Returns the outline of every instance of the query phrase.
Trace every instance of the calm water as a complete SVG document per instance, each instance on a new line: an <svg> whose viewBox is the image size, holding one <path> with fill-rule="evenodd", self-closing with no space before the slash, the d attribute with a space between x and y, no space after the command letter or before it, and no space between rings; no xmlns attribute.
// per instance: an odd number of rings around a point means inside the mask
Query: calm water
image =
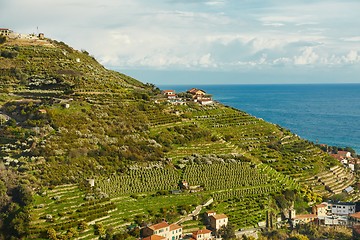
<svg viewBox="0 0 360 240"><path fill-rule="evenodd" d="M222 103L242 110L270 122L278 124L289 129L293 132L304 138L314 142L343 147L348 146L354 148L359 155L360 151L360 84L320 84L318 85L218 85L184 86L164 85L158 86L162 89L173 89L177 92L185 91L193 87L201 89L212 95L214 99Z"/></svg>

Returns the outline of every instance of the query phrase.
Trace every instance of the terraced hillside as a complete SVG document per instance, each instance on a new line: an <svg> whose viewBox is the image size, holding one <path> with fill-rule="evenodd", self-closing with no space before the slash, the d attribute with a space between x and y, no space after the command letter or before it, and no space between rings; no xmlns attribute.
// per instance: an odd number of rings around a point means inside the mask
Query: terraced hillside
<svg viewBox="0 0 360 240"><path fill-rule="evenodd" d="M36 197L36 201L32 210L29 234L35 238L47 238L49 229L54 229L58 235L65 236L70 233L74 234L81 239L91 239L95 233L94 227L85 227L82 225L100 224L107 228L111 228L114 233L125 231L127 226L135 222L143 221L147 222L159 218L165 218L171 221L178 221L183 216L177 212L183 210L191 211L198 205L212 197L217 204L216 208L229 215L231 221L237 228L249 226L257 226L259 222L265 222L269 206L270 194L276 194L284 190L295 186L290 185L295 183L275 171L269 171L268 166L261 164L257 165L231 155L212 156L213 164L201 163L205 158L199 158L194 159L197 163L188 163L182 170L177 170L168 166L164 168L159 165L155 168L138 168L130 170L126 173L115 175L107 179L95 179L95 186L92 193L79 190L76 185L68 185L58 186ZM179 190L181 181L186 179L190 186L178 194L169 194L170 190Z"/></svg>
<svg viewBox="0 0 360 240"><path fill-rule="evenodd" d="M61 42L47 39L26 44L10 40L0 46L0 94L0 168L0 204L3 233L19 237L43 238L72 236L81 239L92 239L100 235L111 236L125 232L137 235L136 228L131 227L159 221L164 218L171 222L176 221L210 198L214 199L213 208L228 215L236 227L256 226L265 220L268 212L280 212L274 205L274 196L287 190L312 196L312 191L320 195L329 196L337 193L355 181L354 176L314 145L279 126L268 123L239 110L216 103L209 107L190 102L180 107L158 100L162 98L160 90L151 84L145 84L119 73L107 70L85 51L78 51ZM193 187L180 193L180 184L184 179ZM95 179L95 186L90 188L86 182L87 179Z"/></svg>

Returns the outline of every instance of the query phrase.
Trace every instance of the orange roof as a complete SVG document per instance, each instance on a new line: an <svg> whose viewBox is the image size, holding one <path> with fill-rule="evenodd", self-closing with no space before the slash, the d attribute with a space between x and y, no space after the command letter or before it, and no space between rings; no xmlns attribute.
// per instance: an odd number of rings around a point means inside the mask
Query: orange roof
<svg viewBox="0 0 360 240"><path fill-rule="evenodd" d="M210 213L217 213L215 211L211 210L209 211L205 212L209 214Z"/></svg>
<svg viewBox="0 0 360 240"><path fill-rule="evenodd" d="M206 234L210 233L213 231L206 229L202 229L195 231L192 233L193 235Z"/></svg>
<svg viewBox="0 0 360 240"><path fill-rule="evenodd" d="M317 218L317 215L315 214L304 214L302 215L298 215L293 218L296 219L300 219L313 218Z"/></svg>
<svg viewBox="0 0 360 240"><path fill-rule="evenodd" d="M350 214L350 218L351 217L355 218L360 219L360 212L357 212L353 214Z"/></svg>
<svg viewBox="0 0 360 240"><path fill-rule="evenodd" d="M169 224L167 222L163 221L163 222L149 226L150 229L155 230L161 229L169 226Z"/></svg>
<svg viewBox="0 0 360 240"><path fill-rule="evenodd" d="M315 206L318 208L325 207L327 207L327 204L321 203L323 204L319 204Z"/></svg>
<svg viewBox="0 0 360 240"><path fill-rule="evenodd" d="M172 92L176 92L173 90L163 90L164 93Z"/></svg>
<svg viewBox="0 0 360 240"><path fill-rule="evenodd" d="M209 217L212 217L217 220L220 219L229 218L224 214L217 214Z"/></svg>
<svg viewBox="0 0 360 240"><path fill-rule="evenodd" d="M171 224L170 227L170 231L175 230L183 228L182 227L176 224Z"/></svg>
<svg viewBox="0 0 360 240"><path fill-rule="evenodd" d="M152 235L150 236L142 239L145 240L163 240L167 238L157 235Z"/></svg>

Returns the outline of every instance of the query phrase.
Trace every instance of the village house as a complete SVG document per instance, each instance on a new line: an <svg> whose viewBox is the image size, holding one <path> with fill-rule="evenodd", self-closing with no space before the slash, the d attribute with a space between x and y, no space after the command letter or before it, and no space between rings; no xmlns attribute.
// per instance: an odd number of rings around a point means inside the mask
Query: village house
<svg viewBox="0 0 360 240"><path fill-rule="evenodd" d="M228 223L228 217L224 214L214 214L216 215L211 215L209 218L210 225L211 229L218 230L222 227L224 226L226 227Z"/></svg>
<svg viewBox="0 0 360 240"><path fill-rule="evenodd" d="M351 158L351 153L347 151L339 151L336 153L330 154L330 155L338 160L338 161L342 162L344 160L348 160L346 159Z"/></svg>
<svg viewBox="0 0 360 240"><path fill-rule="evenodd" d="M163 222L149 226L146 227L142 229L142 233L143 239L159 239L174 240L181 239L182 235L182 227L176 224L168 224L167 222L163 221ZM153 238L148 238L148 237L152 237Z"/></svg>
<svg viewBox="0 0 360 240"><path fill-rule="evenodd" d="M350 220L351 220L356 223L360 223L360 212L357 212L349 215Z"/></svg>
<svg viewBox="0 0 360 240"><path fill-rule="evenodd" d="M193 88L187 91L187 93L190 93L192 95L193 99L197 99L196 100L206 95L206 92L202 90L195 88Z"/></svg>
<svg viewBox="0 0 360 240"><path fill-rule="evenodd" d="M328 202L328 214L335 215L347 215L355 213L355 210L356 204L351 202Z"/></svg>
<svg viewBox="0 0 360 240"><path fill-rule="evenodd" d="M176 99L176 94L174 90L164 90L163 89L162 94L168 98L169 99Z"/></svg>
<svg viewBox="0 0 360 240"><path fill-rule="evenodd" d="M211 215L212 216L216 215L216 212L212 210L209 211L208 210L205 214L208 219Z"/></svg>
<svg viewBox="0 0 360 240"><path fill-rule="evenodd" d="M208 105L213 103L213 101L211 97L200 97L202 98L198 98L197 101L199 103L202 105Z"/></svg>
<svg viewBox="0 0 360 240"><path fill-rule="evenodd" d="M356 204L351 202L334 202L330 201L328 202L324 202L320 204L312 206L312 210L313 214L317 216L318 224L335 226L336 225L348 225L353 221L357 222L357 216L360 220L360 215L357 213L355 213L356 209Z"/></svg>
<svg viewBox="0 0 360 240"><path fill-rule="evenodd" d="M200 103L202 105L208 105L213 103L213 101L211 95L206 94L206 92L202 90L195 88L193 88L189 90L186 92L191 94L194 101Z"/></svg>
<svg viewBox="0 0 360 240"><path fill-rule="evenodd" d="M321 203L323 204L318 204L313 206L312 209L312 213L317 215L320 219L320 217L324 217L327 216L327 204L325 203Z"/></svg>
<svg viewBox="0 0 360 240"><path fill-rule="evenodd" d="M302 214L300 215L295 215L291 220L291 222L293 227L299 224L303 224L308 223L315 222L316 218L317 220L317 215L313 214Z"/></svg>
<svg viewBox="0 0 360 240"><path fill-rule="evenodd" d="M0 35L7 36L9 36L12 31L10 29L6 28L0 28Z"/></svg>
<svg viewBox="0 0 360 240"><path fill-rule="evenodd" d="M154 235L147 237L143 238L143 240L166 240L166 238L158 235Z"/></svg>
<svg viewBox="0 0 360 240"><path fill-rule="evenodd" d="M199 230L192 232L192 239L197 240L210 240L214 238L211 235L212 231L207 229L202 229L200 230Z"/></svg>

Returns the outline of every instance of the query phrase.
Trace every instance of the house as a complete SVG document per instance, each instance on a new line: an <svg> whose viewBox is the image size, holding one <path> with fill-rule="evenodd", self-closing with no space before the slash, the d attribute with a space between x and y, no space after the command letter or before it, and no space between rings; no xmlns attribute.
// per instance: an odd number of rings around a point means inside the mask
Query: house
<svg viewBox="0 0 360 240"><path fill-rule="evenodd" d="M168 239L171 240L181 239L182 237L182 227L179 225L175 224L171 224L170 227L170 235Z"/></svg>
<svg viewBox="0 0 360 240"><path fill-rule="evenodd" d="M141 239L146 240L166 240L166 238L158 235L154 235L147 237Z"/></svg>
<svg viewBox="0 0 360 240"><path fill-rule="evenodd" d="M342 191L348 194L355 192L354 191L353 187L350 186L346 188Z"/></svg>
<svg viewBox="0 0 360 240"><path fill-rule="evenodd" d="M182 227L176 224L171 224L170 226L167 222L163 221L163 222L146 227L142 229L142 235L146 240L146 237L154 237L152 238L148 238L151 239L159 239L174 240L181 239L182 235ZM159 237L163 237L164 238L159 238Z"/></svg>
<svg viewBox="0 0 360 240"><path fill-rule="evenodd" d="M45 39L45 37L44 33L39 33L38 36L39 39L41 40Z"/></svg>
<svg viewBox="0 0 360 240"><path fill-rule="evenodd" d="M323 203L315 205L312 208L312 213L316 215L317 215L318 218L321 218L327 216L327 211L328 213L327 209L328 205L327 203Z"/></svg>
<svg viewBox="0 0 360 240"><path fill-rule="evenodd" d="M211 235L212 231L207 229L203 229L199 230L192 232L192 238L196 240L209 240L213 239Z"/></svg>
<svg viewBox="0 0 360 240"><path fill-rule="evenodd" d="M208 219L211 215L212 216L216 215L216 212L212 210L209 211L208 210L205 214Z"/></svg>
<svg viewBox="0 0 360 240"><path fill-rule="evenodd" d="M164 95L169 99L176 99L176 94L174 90L163 90L162 93Z"/></svg>
<svg viewBox="0 0 360 240"><path fill-rule="evenodd" d="M347 215L355 213L355 208L356 204L351 202L332 202L330 201L329 200L327 209L329 214L336 215Z"/></svg>
<svg viewBox="0 0 360 240"><path fill-rule="evenodd" d="M352 158L351 153L352 152L344 151L338 151L337 153L333 154L330 155L332 156L338 160L342 162L344 160L346 160L350 158L350 159Z"/></svg>
<svg viewBox="0 0 360 240"><path fill-rule="evenodd" d="M0 35L7 36L9 36L12 31L10 29L6 28L0 28Z"/></svg>
<svg viewBox="0 0 360 240"><path fill-rule="evenodd" d="M202 105L208 105L213 103L213 101L211 97L201 97L200 99L199 97L197 101Z"/></svg>
<svg viewBox="0 0 360 240"><path fill-rule="evenodd" d="M348 165L349 168L353 171L355 171L356 160L349 160Z"/></svg>
<svg viewBox="0 0 360 240"><path fill-rule="evenodd" d="M313 222L317 219L317 215L315 214L300 214L302 215L298 215L294 216L291 220L292 224L292 226L295 226L299 224L303 224Z"/></svg>
<svg viewBox="0 0 360 240"><path fill-rule="evenodd" d="M212 215L209 217L210 227L215 230L219 230L221 227L226 226L227 226L228 222L228 217L224 214L214 214L216 215Z"/></svg>
<svg viewBox="0 0 360 240"><path fill-rule="evenodd" d="M351 158L351 152L345 151L338 151L338 153L337 154L344 158Z"/></svg>
<svg viewBox="0 0 360 240"><path fill-rule="evenodd" d="M331 215L327 215L324 220L319 223L321 223L325 225L329 225L333 226L338 225L347 225L348 223L348 216Z"/></svg>
<svg viewBox="0 0 360 240"><path fill-rule="evenodd" d="M193 88L187 91L187 92L193 95L193 98L197 99L198 98L206 95L206 92L202 90L195 88Z"/></svg>
<svg viewBox="0 0 360 240"><path fill-rule="evenodd" d="M360 212L357 212L349 215L350 220L352 220L354 222L360 223Z"/></svg>

